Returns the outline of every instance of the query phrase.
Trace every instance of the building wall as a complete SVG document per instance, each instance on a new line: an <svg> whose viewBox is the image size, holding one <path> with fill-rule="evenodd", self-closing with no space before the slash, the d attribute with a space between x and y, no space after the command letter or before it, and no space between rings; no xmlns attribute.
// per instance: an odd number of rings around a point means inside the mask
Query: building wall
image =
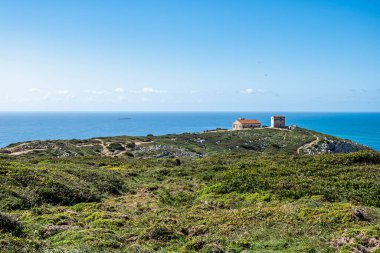
<svg viewBox="0 0 380 253"><path fill-rule="evenodd" d="M281 116L272 116L271 119L271 127L276 128L285 128L286 126L285 121L285 117Z"/></svg>
<svg viewBox="0 0 380 253"><path fill-rule="evenodd" d="M241 124L240 122L236 121L232 124L232 129L235 130L239 130L253 128L260 128L261 126L260 122L259 124Z"/></svg>
<svg viewBox="0 0 380 253"><path fill-rule="evenodd" d="M257 128L261 127L261 124L245 124L244 123L243 128Z"/></svg>
<svg viewBox="0 0 380 253"><path fill-rule="evenodd" d="M241 123L237 121L235 121L232 125L232 129L234 130L238 130L243 129L243 127Z"/></svg>

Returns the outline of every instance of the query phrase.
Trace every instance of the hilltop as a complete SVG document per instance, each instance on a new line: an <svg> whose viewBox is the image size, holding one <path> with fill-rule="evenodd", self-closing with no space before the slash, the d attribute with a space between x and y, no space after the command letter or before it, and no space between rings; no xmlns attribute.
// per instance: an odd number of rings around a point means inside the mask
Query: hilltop
<svg viewBox="0 0 380 253"><path fill-rule="evenodd" d="M0 252L7 252L311 252L379 252L380 245L380 153L356 143L305 129L285 130L267 128L242 131L213 131L205 133L189 133L158 136L132 137L124 136L83 140L36 141L13 144L1 150L0 165Z"/></svg>
<svg viewBox="0 0 380 253"><path fill-rule="evenodd" d="M299 128L292 130L284 129L261 128L239 131L228 131L224 130L214 131L209 131L202 133L194 133L172 134L157 136L150 135L143 137L137 137L125 136L102 138L96 138L85 140L36 141L13 144L4 149L0 149L0 153L15 155L34 155L59 157L90 156L96 155L107 156L156 158L169 157L200 157L229 152L271 154L302 154L347 153L370 149L357 143L305 129Z"/></svg>

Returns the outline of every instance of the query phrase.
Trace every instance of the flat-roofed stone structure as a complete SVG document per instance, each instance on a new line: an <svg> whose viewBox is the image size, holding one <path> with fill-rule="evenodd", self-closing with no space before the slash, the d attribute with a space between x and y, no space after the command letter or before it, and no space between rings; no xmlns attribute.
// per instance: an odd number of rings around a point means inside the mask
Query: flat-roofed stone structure
<svg viewBox="0 0 380 253"><path fill-rule="evenodd" d="M284 128L286 127L285 120L285 116L280 116L276 115L278 116L272 116L271 119L271 127L274 128Z"/></svg>

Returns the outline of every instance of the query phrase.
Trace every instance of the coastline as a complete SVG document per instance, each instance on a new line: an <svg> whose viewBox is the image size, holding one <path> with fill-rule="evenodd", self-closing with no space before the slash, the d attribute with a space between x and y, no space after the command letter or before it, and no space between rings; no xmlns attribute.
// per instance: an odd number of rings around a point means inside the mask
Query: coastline
<svg viewBox="0 0 380 253"><path fill-rule="evenodd" d="M127 135L132 136L144 136L148 134L160 135L173 133L177 134L185 132L200 132L208 129L225 128L230 129L233 120L243 115L249 118L257 118L265 125L269 125L269 117L275 112L147 112L43 112L29 113L21 112L13 113L0 113L0 148L13 143L36 140L69 139L85 139L99 137ZM380 125L380 113L311 113L279 112L277 113L286 115L288 124L294 124L305 128L361 143L374 149L380 151L380 129L376 127L377 121ZM120 118L130 118L127 120L117 120Z"/></svg>

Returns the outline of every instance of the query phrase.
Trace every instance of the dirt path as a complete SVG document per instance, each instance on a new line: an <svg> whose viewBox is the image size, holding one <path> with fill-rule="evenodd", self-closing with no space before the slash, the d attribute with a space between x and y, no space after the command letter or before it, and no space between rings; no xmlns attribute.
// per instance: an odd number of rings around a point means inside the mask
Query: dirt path
<svg viewBox="0 0 380 253"><path fill-rule="evenodd" d="M97 145L98 144L93 143L91 144L84 144L80 145L82 144L76 145L74 145L78 148L85 147L93 147Z"/></svg>
<svg viewBox="0 0 380 253"><path fill-rule="evenodd" d="M127 150L121 151L120 153L113 155L116 156L120 156L128 152L127 148L125 143L122 143L124 144L120 144ZM153 141L146 142L140 141L136 141L138 142L134 142L136 146L141 146L139 145L153 143Z"/></svg>
<svg viewBox="0 0 380 253"><path fill-rule="evenodd" d="M135 143L135 145L139 146L143 144L149 144L155 142L153 141L145 142L141 141L137 141L133 143Z"/></svg>
<svg viewBox="0 0 380 253"><path fill-rule="evenodd" d="M9 151L13 153L11 153L8 155L15 156L16 156L30 153L36 151L45 151L48 149L28 149L30 150L17 151L15 152Z"/></svg>
<svg viewBox="0 0 380 253"><path fill-rule="evenodd" d="M320 141L320 138L314 134L313 135L316 139L310 142L303 145L297 149L297 154L300 154L300 151L303 149L307 149Z"/></svg>
<svg viewBox="0 0 380 253"><path fill-rule="evenodd" d="M128 151L126 150L122 151L119 153L115 154L110 151L107 147L107 143L106 143L101 139L95 139L93 140L99 141L102 148L101 155L104 156L120 156L126 153ZM125 145L122 144L124 148L126 148Z"/></svg>
<svg viewBox="0 0 380 253"><path fill-rule="evenodd" d="M112 156L111 152L109 151L105 142L101 139L95 139L93 140L99 141L102 148L101 154L103 155L101 156Z"/></svg>
<svg viewBox="0 0 380 253"><path fill-rule="evenodd" d="M121 152L116 154L111 152L107 147L108 146L106 142L104 140L100 139L93 139L99 143L84 144L80 145L80 144L75 146L79 148L84 147L92 147L96 146L100 144L101 148L102 148L101 153L102 156L120 156L128 152L128 150L121 151ZM45 151L49 149L55 149L53 148L40 148L24 149L23 144L21 144L8 149L3 149L10 152L9 155L14 156L16 156L31 153L35 151ZM153 143L153 141L148 142L138 141L134 143L138 146L145 144ZM126 145L124 142L123 146L126 150ZM20 150L21 151L16 151L16 150Z"/></svg>
<svg viewBox="0 0 380 253"><path fill-rule="evenodd" d="M126 151L128 150L123 150L125 151L122 151L119 153L114 156L120 156L128 152Z"/></svg>
<svg viewBox="0 0 380 253"><path fill-rule="evenodd" d="M50 148L30 148L25 146L25 143L23 143L16 146L14 146L10 148L7 148L1 149L11 153L8 153L8 155L12 156L16 156L30 153L36 151L45 151L49 149ZM31 142L27 144L29 145L33 145L34 143L35 142Z"/></svg>

